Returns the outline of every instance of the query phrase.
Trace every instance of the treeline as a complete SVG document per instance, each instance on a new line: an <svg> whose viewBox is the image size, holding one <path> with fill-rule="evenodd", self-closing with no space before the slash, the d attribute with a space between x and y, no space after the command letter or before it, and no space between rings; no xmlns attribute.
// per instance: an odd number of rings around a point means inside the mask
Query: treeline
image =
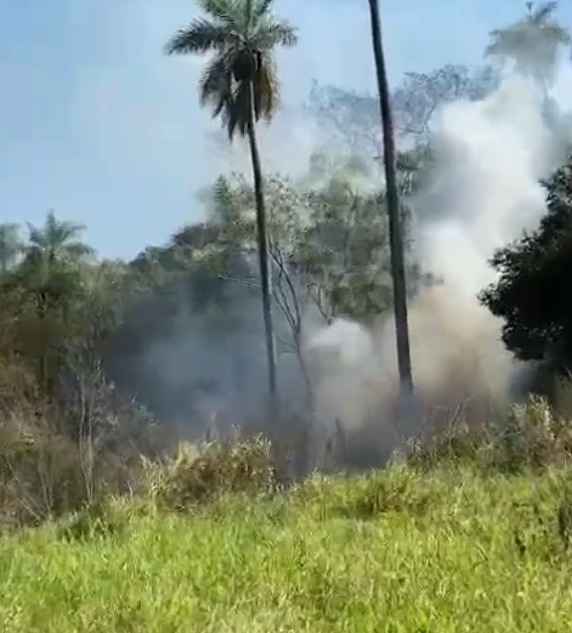
<svg viewBox="0 0 572 633"><path fill-rule="evenodd" d="M83 239L83 227L48 213L43 226L0 225L0 433L0 506L8 509L5 516L35 521L93 498L101 485L121 490L133 485L140 454L155 455L166 448L180 435L198 437L212 428L212 414L222 401L237 417L224 424L258 425L265 369L256 232L256 196L250 182L240 177L220 176L207 198L207 222L182 227L161 246L149 246L130 262L102 260ZM311 404L312 386L302 347L305 325L345 317L367 326L387 314L393 304L385 192L370 184L379 180L378 153L380 128L376 98L316 83L307 102L307 113L319 123L328 142L316 150L305 177L295 180L279 174L267 174L264 192L268 215L268 240L279 362L292 366L287 396L290 415L303 413ZM572 207L572 175L570 162L545 183L549 212L536 232L498 252L491 263L500 273L499 283L483 292L481 299L492 312L505 320L504 342L518 357L548 364L553 372L564 373L572 366L572 307L567 291L567 273L572 270L569 239ZM408 198L419 186L432 159L429 124L434 112L445 103L461 99L480 100L498 86L498 72L488 64L476 69L450 65L427 74L409 73L392 95L400 151L397 162L403 223L406 228L406 271L410 296L437 280L417 262ZM505 31L493 33L494 54L518 55L519 46L503 39ZM552 11L528 15L526 24L553 20Z"/></svg>
<svg viewBox="0 0 572 633"><path fill-rule="evenodd" d="M49 213L43 226L29 228L26 236L13 225L0 226L2 326L0 344L3 473L10 485L3 486L4 496L12 491L21 510L22 486L31 500L51 482L49 496L26 504L26 514L38 515L68 504L70 470L87 471L76 500L84 497L84 483L104 471L119 486L127 486L142 453L154 454L167 448L179 436L196 438L208 431L213 410L234 398L237 418L228 423L249 424L240 415L255 414L263 393L264 361L257 267L253 237L252 191L244 181L220 178L212 189L210 221L178 230L163 247L149 247L130 262L101 260L83 240L80 227ZM267 195L272 202L271 251L274 263L274 303L279 325L280 357L293 357L299 377L299 412L312 388L305 381L301 340L308 315L325 323L341 315L366 324L391 308L391 286L388 270L388 247L380 194L355 191L355 165L350 165L325 184L297 183L278 177L268 180ZM484 291L481 298L493 313L505 318L504 341L518 357L550 364L551 371L565 373L572 363L572 313L567 291L567 273L572 270L569 240L572 206L572 164L565 165L545 184L549 211L538 230L496 253L493 264L501 274L498 284ZM433 280L420 269L410 248L407 264L411 293Z"/></svg>

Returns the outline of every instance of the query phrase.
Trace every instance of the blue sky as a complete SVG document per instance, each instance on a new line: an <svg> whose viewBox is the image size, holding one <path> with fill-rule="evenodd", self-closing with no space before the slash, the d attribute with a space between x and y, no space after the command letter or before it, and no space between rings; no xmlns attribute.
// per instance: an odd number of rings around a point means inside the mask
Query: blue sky
<svg viewBox="0 0 572 633"><path fill-rule="evenodd" d="M200 59L167 58L161 49L173 31L189 22L195 12L192 0L0 0L3 15L0 24L0 221L41 223L50 207L61 217L87 225L86 239L104 255L130 257L149 244L160 244L180 225L200 218L202 211L196 192L228 167L249 168L241 147L230 152L207 113L199 110L195 89L202 63ZM299 27L300 45L280 56L284 110L275 126L262 137L262 152L275 168L286 169L299 164L308 140L298 112L312 78L362 90L374 87L366 0L276 0L276 10ZM524 9L522 0L381 0L388 61L393 82L406 70L427 70L448 63L478 63L489 31L520 16ZM561 9L561 19L572 26L572 8Z"/></svg>

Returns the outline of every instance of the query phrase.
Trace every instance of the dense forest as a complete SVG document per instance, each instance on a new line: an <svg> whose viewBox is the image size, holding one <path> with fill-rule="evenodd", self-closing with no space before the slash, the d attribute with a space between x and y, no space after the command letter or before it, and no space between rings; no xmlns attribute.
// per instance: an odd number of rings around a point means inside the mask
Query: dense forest
<svg viewBox="0 0 572 633"><path fill-rule="evenodd" d="M162 244L145 247L132 261L102 259L84 240L83 227L49 210L43 226L0 224L0 405L2 409L0 475L6 483L1 494L26 499L25 514L35 517L68 505L86 492L68 484L80 472L90 487L100 472L115 486L129 486L129 469L140 457L166 450L180 437L195 439L213 433L227 433L233 425L268 430L265 410L267 362L261 292L257 188L248 175L222 174L196 204L206 221L181 227ZM315 82L306 102L306 115L322 132L304 177L263 173L271 305L274 322L282 434L309 431L316 377L314 360L305 350L307 332L343 319L367 328L391 316L393 299L387 205L379 160L381 137L378 97ZM422 185L433 161L431 120L442 105L459 101L480 101L497 89L504 68L495 61L516 61L517 70L542 82L548 77L525 51L530 37L544 56L541 69L554 66L559 49L570 44L567 30L556 22L553 4L529 12L519 23L491 34L491 44L481 67L450 65L425 73L409 72L391 94L397 143L397 182L400 195L408 298L442 281L420 261L416 248L415 225L422 220L408 203ZM482 291L479 300L504 322L503 343L518 359L548 367L553 374L566 374L572 363L572 304L567 291L567 274L572 271L572 159L544 182L548 212L536 230L490 256L499 281ZM270 118L278 106L271 58L273 46L295 44L294 31L267 14L270 2L256 2L258 57L253 71L244 57L240 70L215 56L200 85L202 103L213 108L231 137L251 135L248 83L249 73L256 73L253 111L257 118ZM201 2L217 28L202 21L174 36L168 52L183 53L221 52L237 26L229 16L215 13L215 2ZM558 106L544 95L547 123L554 122ZM264 147L259 148L264 173Z"/></svg>

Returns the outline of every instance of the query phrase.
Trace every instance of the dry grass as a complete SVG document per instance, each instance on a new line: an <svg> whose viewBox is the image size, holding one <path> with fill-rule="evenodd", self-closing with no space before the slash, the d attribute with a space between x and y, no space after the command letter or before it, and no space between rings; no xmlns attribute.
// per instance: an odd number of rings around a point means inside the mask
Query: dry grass
<svg viewBox="0 0 572 633"><path fill-rule="evenodd" d="M256 496L270 493L276 487L275 472L270 443L260 435L242 439L238 438L219 443L207 442L197 445L182 442L174 456L155 461L144 460L143 489L158 507L183 511L188 510L199 504L215 500L221 496L230 493L240 493Z"/></svg>
<svg viewBox="0 0 572 633"><path fill-rule="evenodd" d="M567 463L572 455L572 427L569 422L548 405L545 399L538 397L531 397L526 403L513 406L507 420L499 424L494 422L474 427L467 425L462 419L456 420L444 431L435 435L425 442L413 442L407 458L411 465L430 467L444 462L471 463L486 471L516 472L525 469L541 469L551 466Z"/></svg>

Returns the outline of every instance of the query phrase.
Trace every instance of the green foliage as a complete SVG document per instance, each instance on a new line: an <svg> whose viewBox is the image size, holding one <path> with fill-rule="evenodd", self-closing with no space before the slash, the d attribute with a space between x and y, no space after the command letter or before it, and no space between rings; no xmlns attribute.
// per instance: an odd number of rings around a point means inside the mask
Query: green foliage
<svg viewBox="0 0 572 633"><path fill-rule="evenodd" d="M568 285L569 276L572 270L572 164L570 160L544 184L547 194L547 214L541 219L539 228L497 251L490 262L499 275L498 281L483 291L480 297L481 301L494 315L503 318L503 340L508 348L521 359L548 361L561 371L570 366L572 359L572 330L570 326L572 307Z"/></svg>
<svg viewBox="0 0 572 633"><path fill-rule="evenodd" d="M25 245L20 235L20 225L12 223L2 223L0 226L0 270L3 275L7 273L15 264L24 251Z"/></svg>
<svg viewBox="0 0 572 633"><path fill-rule="evenodd" d="M364 477L311 480L301 489L265 500L224 499L191 517L176 515L147 516L124 507L110 507L94 523L117 526L74 538L66 534L63 527L18 533L0 541L0 594L0 618L11 632L132 631L249 632L286 631L440 631L447 633L484 629L514 633L565 630L572 614L570 587L567 506L570 470L553 470L539 474L481 476L469 467L437 468L425 475L398 465L386 472Z"/></svg>
<svg viewBox="0 0 572 633"><path fill-rule="evenodd" d="M201 79L199 88L201 105L211 107L214 119L220 116L231 140L236 132L244 137L250 118L250 85L252 81L254 102L253 104L255 119L265 118L270 120L278 107L278 81L275 70L274 49L278 46L294 46L297 40L296 31L287 22L276 20L272 12L272 2L267 0L200 0L199 7L206 16L197 18L185 29L178 31L167 44L168 54L212 54Z"/></svg>
<svg viewBox="0 0 572 633"><path fill-rule="evenodd" d="M269 238L274 268L275 300L284 312L283 302L297 302L299 309L317 308L328 321L340 315L367 322L388 311L392 300L387 219L384 209L384 197L364 188L368 178L358 163L346 163L324 181L320 169L313 172L314 179L306 178L299 182L275 174L267 180L265 192L271 211L269 217ZM225 233L227 243L239 252L250 253L254 252L255 208L254 192L242 177L220 178L213 188L210 206L211 215ZM410 257L408 271L413 292L422 278L421 271ZM295 297L284 298L283 287L286 273L295 288ZM251 283L257 283L251 273Z"/></svg>
<svg viewBox="0 0 572 633"><path fill-rule="evenodd" d="M313 511L321 520L335 517L358 520L375 520L387 513L401 513L411 516L421 516L428 510L433 499L432 480L403 464L394 464L387 470L379 472L375 471L360 477L350 478L342 476L326 477L319 475L314 475L293 489L289 496L294 507L302 507L306 512Z"/></svg>
<svg viewBox="0 0 572 633"><path fill-rule="evenodd" d="M123 478L122 468L128 464L133 450L148 422L135 407L116 394L108 383L101 367L104 340L117 328L130 293L127 267L122 262L98 262L91 248L81 241L82 226L57 219L54 212L49 212L42 227L29 227L28 240L16 242L20 232L11 226L2 235L13 240L9 250L21 256L7 261L0 277L0 291L3 309L0 319L0 475L0 523L6 527L39 522L89 503L108 485L115 490ZM130 449L123 434L130 435Z"/></svg>
<svg viewBox="0 0 572 633"><path fill-rule="evenodd" d="M148 454L145 482L158 505L188 509L238 490L251 498L274 489L278 456L262 438L195 448L183 444L177 456L156 463L152 416L131 401L134 395L158 414L209 390L210 386L183 381L157 398L152 376L136 373L125 359L141 358L151 342L173 341L182 332L196 332L213 347L224 348L238 331L261 329L257 321L241 314L242 307L258 290L259 277L255 272L256 199L253 188L241 177L219 178L207 197L209 216L205 222L182 227L161 246L149 246L131 262L100 260L82 238L83 227L48 213L42 226L29 226L24 238L17 225L0 224L0 436L1 521L6 524L37 523L73 509L74 513L62 533L68 539L120 538L106 522L107 507L98 505L103 490L124 488L139 480L139 452ZM298 181L275 174L265 183L275 300L299 350L304 311L319 311L327 322L341 315L367 324L389 311L392 301L385 199L378 186L379 118L377 99L328 86L315 86L308 108L340 143L334 152L317 147L308 173ZM483 303L505 320L504 341L521 359L549 359L563 369L572 357L567 282L570 212L570 166L565 166L546 185L550 210L538 231L499 251L491 263L501 273L499 283L483 292ZM271 117L279 100L273 56L275 47L295 44L295 29L273 17L271 0L200 0L199 7L205 14L170 40L168 52L210 54L200 86L201 99L222 121L230 135L245 133L247 120L247 85L254 82L256 119ZM565 420L536 402L515 411L507 428L456 428L410 455L410 463L480 464L488 472L510 472L568 461L570 441ZM458 98L480 99L493 89L499 77L490 66L474 69L451 65L426 73L408 73L392 94L401 151L396 158L402 195L414 193L433 155L428 141L429 123L437 108ZM424 488L416 471L392 470L394 474L347 483L352 492L327 480L328 520L384 519L385 515L407 513L416 520L425 520L429 490ZM534 11L519 25L495 33L489 54L513 55L531 28L547 54L568 43L567 34L554 20L552 4ZM407 266L410 293L428 281L409 248ZM313 479L287 500L316 507L313 500L294 501L320 494ZM285 446L295 433L287 428L281 431ZM403 207L403 221L409 224L409 210Z"/></svg>
<svg viewBox="0 0 572 633"><path fill-rule="evenodd" d="M127 502L118 499L101 497L84 505L61 519L55 526L55 534L61 540L69 542L77 541L85 543L89 541L116 537L129 531L131 518L141 513L135 500L131 499Z"/></svg>

